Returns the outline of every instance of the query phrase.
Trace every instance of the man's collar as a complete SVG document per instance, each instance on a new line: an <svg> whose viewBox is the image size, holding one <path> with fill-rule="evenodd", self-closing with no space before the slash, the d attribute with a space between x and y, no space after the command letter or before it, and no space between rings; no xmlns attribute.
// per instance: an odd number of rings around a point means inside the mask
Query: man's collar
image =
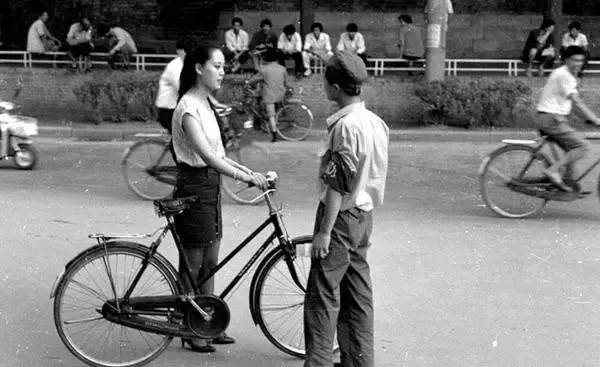
<svg viewBox="0 0 600 367"><path fill-rule="evenodd" d="M357 102L344 107L337 112L331 116L326 120L328 130L330 130L339 120L352 112L365 109L365 102Z"/></svg>

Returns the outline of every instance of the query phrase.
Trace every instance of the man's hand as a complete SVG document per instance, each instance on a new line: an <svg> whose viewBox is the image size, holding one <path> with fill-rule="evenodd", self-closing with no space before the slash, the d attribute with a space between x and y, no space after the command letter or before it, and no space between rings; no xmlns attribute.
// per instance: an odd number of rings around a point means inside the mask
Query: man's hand
<svg viewBox="0 0 600 367"><path fill-rule="evenodd" d="M311 257L317 259L322 259L326 257L329 253L330 241L331 241L330 234L324 233L320 233L315 234L313 238L311 253Z"/></svg>

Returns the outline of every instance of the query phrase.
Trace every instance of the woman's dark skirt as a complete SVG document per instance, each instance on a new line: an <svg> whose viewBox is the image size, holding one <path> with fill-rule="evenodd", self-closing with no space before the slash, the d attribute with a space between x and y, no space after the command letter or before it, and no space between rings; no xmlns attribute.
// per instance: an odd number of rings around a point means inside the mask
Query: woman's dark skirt
<svg viewBox="0 0 600 367"><path fill-rule="evenodd" d="M197 196L198 198L192 207L175 217L175 224L177 232L184 248L205 248L212 247L222 236L222 219L221 212L220 173L215 169L211 167L196 168L182 163L178 164L179 171L178 178L174 194L175 198L182 197Z"/></svg>

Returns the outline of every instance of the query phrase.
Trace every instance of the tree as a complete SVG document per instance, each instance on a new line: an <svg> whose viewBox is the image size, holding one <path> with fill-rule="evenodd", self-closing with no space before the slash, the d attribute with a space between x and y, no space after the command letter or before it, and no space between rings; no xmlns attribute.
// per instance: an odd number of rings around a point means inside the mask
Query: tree
<svg viewBox="0 0 600 367"><path fill-rule="evenodd" d="M311 25L314 21L314 16L315 0L300 0L300 6L301 36L303 37L311 31L310 29Z"/></svg>
<svg viewBox="0 0 600 367"><path fill-rule="evenodd" d="M546 0L546 10L544 15L549 18L553 20L556 24L555 28L554 45L555 49L559 51L561 44L561 38L557 31L564 29L563 24L563 0Z"/></svg>

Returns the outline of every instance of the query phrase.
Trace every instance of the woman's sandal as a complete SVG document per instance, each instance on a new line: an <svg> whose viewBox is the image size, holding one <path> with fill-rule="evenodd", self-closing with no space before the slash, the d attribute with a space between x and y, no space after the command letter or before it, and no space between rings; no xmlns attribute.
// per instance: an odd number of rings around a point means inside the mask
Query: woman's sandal
<svg viewBox="0 0 600 367"><path fill-rule="evenodd" d="M210 344L206 343L201 345L196 343L193 339L185 339L181 339L182 344L182 348L185 348L185 344L187 343L191 350L195 352L202 353L212 353L216 351L216 348Z"/></svg>

